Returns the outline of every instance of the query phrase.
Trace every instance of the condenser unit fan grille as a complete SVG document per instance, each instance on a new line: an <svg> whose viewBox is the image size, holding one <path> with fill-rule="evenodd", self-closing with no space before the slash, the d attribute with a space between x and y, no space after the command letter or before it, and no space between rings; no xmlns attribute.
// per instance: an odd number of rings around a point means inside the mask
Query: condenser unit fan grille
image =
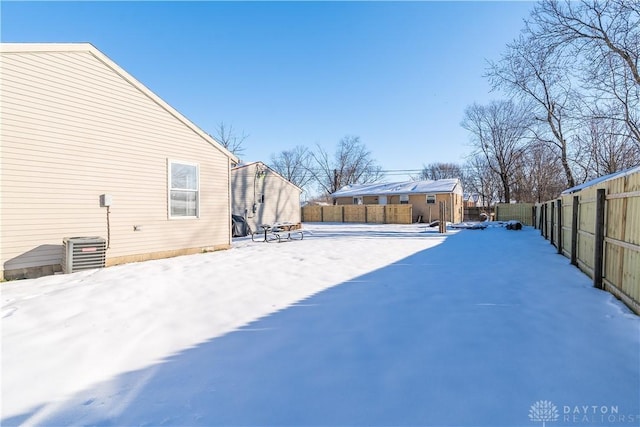
<svg viewBox="0 0 640 427"><path fill-rule="evenodd" d="M63 255L62 268L64 273L71 273L89 269L102 268L105 266L106 250L106 239L99 237L73 237L69 238L64 238L63 242L64 250Z"/></svg>

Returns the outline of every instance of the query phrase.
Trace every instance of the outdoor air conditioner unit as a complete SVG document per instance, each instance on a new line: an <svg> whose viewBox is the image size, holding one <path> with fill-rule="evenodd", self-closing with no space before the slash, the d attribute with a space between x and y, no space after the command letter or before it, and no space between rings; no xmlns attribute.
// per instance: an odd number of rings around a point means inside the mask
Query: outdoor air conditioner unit
<svg viewBox="0 0 640 427"><path fill-rule="evenodd" d="M106 250L106 239L99 237L69 237L63 239L63 250L62 269L64 273L71 273L83 270L98 268L102 268L105 266Z"/></svg>

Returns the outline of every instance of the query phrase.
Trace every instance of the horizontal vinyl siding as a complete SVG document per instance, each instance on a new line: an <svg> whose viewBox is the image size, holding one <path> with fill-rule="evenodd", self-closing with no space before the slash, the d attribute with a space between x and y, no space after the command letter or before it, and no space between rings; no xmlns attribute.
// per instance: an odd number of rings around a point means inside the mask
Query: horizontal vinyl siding
<svg viewBox="0 0 640 427"><path fill-rule="evenodd" d="M272 224L278 222L288 222L297 223L301 222L300 203L301 190L267 168L266 175L262 178L255 179L256 169L255 164L232 170L232 210L234 214L244 216L247 209L246 217L248 224L255 232L260 224ZM264 203L258 203L256 212L252 213L252 207L260 193L265 195ZM256 193L256 198L254 198L254 184Z"/></svg>
<svg viewBox="0 0 640 427"><path fill-rule="evenodd" d="M245 216L245 208L247 211L246 216L252 215L251 208L254 202L254 184L255 166L249 166L238 169L232 169L231 174L231 203L232 213L236 215Z"/></svg>
<svg viewBox="0 0 640 427"><path fill-rule="evenodd" d="M3 53L1 124L2 160L1 264L4 270L60 263L62 238L76 236L107 236L106 208L99 207L99 194L109 193L114 197L110 210L111 246L107 254L110 258L199 247L225 246L229 243L228 169L229 159L181 121L89 52L49 53L17 53ZM200 219L168 220L167 164L168 160L198 163L200 176ZM142 225L142 231L133 231L133 225Z"/></svg>
<svg viewBox="0 0 640 427"><path fill-rule="evenodd" d="M270 171L268 171L264 181L263 191L265 195L264 208L264 218L266 223L287 222L296 223L300 223L300 191L287 181Z"/></svg>
<svg viewBox="0 0 640 427"><path fill-rule="evenodd" d="M257 201L258 194L262 191L259 184L260 180L255 178L256 168L255 164L232 170L231 175L232 184L231 188L232 200L232 212L236 215L240 215L245 217L249 226L254 232L258 230L259 225L267 222L263 216L263 206L257 203L257 211L253 212L252 207Z"/></svg>

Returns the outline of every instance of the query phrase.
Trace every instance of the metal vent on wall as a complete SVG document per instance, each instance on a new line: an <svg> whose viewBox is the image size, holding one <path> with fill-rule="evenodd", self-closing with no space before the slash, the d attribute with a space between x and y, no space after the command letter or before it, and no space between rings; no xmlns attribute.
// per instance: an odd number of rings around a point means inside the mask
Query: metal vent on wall
<svg viewBox="0 0 640 427"><path fill-rule="evenodd" d="M71 237L63 239L63 245L64 249L62 263L62 269L64 273L70 273L90 269L105 267L106 249L106 239L99 237Z"/></svg>

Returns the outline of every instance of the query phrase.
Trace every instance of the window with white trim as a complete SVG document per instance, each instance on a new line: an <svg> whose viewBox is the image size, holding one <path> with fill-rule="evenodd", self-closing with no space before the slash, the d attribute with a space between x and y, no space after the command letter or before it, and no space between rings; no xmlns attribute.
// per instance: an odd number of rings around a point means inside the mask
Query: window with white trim
<svg viewBox="0 0 640 427"><path fill-rule="evenodd" d="M399 196L400 204L409 204L409 195L401 195Z"/></svg>
<svg viewBox="0 0 640 427"><path fill-rule="evenodd" d="M362 205L363 203L363 197L361 196L355 196L357 197L353 197L353 204L356 205Z"/></svg>
<svg viewBox="0 0 640 427"><path fill-rule="evenodd" d="M436 195L426 195L426 203L429 204L435 204L436 202Z"/></svg>
<svg viewBox="0 0 640 427"><path fill-rule="evenodd" d="M170 218L197 218L199 215L199 168L198 164L169 161L169 214Z"/></svg>

